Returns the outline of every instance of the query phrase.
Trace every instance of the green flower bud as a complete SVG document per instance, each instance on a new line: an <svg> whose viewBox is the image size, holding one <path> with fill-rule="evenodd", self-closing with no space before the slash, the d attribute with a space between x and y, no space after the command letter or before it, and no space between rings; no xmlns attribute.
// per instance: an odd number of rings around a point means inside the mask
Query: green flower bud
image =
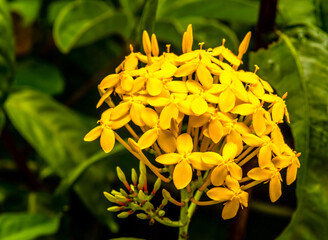
<svg viewBox="0 0 328 240"><path fill-rule="evenodd" d="M111 202L116 203L117 200L116 199L114 196L107 192L104 192L104 196Z"/></svg>
<svg viewBox="0 0 328 240"><path fill-rule="evenodd" d="M139 177L139 182L138 187L139 189L143 189L144 186L146 181L146 177L145 174L141 173Z"/></svg>
<svg viewBox="0 0 328 240"><path fill-rule="evenodd" d="M111 212L117 212L122 210L122 207L116 206L111 206L113 207L109 207L107 210Z"/></svg>
<svg viewBox="0 0 328 240"><path fill-rule="evenodd" d="M132 213L128 212L122 212L118 214L117 217L120 218L126 218Z"/></svg>
<svg viewBox="0 0 328 240"><path fill-rule="evenodd" d="M143 191L139 190L138 194L138 198L140 201L141 202L146 200L146 196Z"/></svg>
<svg viewBox="0 0 328 240"><path fill-rule="evenodd" d="M138 177L136 170L133 168L132 167L131 174L131 178L134 185L135 187L137 185Z"/></svg>
<svg viewBox="0 0 328 240"><path fill-rule="evenodd" d="M141 174L145 174L146 175L147 174L146 167L144 163L140 161L139 168L140 172L140 176Z"/></svg>
<svg viewBox="0 0 328 240"><path fill-rule="evenodd" d="M118 201L122 202L126 202L129 200L127 198L122 195L116 195L115 197Z"/></svg>
<svg viewBox="0 0 328 240"><path fill-rule="evenodd" d="M143 213L139 213L135 215L140 219L144 220L148 218L149 218L149 216Z"/></svg>
<svg viewBox="0 0 328 240"><path fill-rule="evenodd" d="M160 210L158 213L159 218L160 217L163 217L165 215L165 211L164 210Z"/></svg>
<svg viewBox="0 0 328 240"><path fill-rule="evenodd" d="M127 182L126 181L126 178L124 172L119 168L121 167L117 166L116 169L119 180L123 183Z"/></svg>
<svg viewBox="0 0 328 240"><path fill-rule="evenodd" d="M157 192L161 185L161 180L162 179L158 178L155 183L154 186L152 193L153 194L155 194Z"/></svg>
<svg viewBox="0 0 328 240"><path fill-rule="evenodd" d="M124 189L120 188L120 192L123 196L128 197L128 195L126 191Z"/></svg>

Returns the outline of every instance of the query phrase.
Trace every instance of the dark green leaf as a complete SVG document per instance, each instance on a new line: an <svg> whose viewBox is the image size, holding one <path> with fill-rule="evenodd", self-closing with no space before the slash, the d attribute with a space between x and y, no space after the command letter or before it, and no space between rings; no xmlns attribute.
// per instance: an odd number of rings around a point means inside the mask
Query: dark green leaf
<svg viewBox="0 0 328 240"><path fill-rule="evenodd" d="M234 32L230 28L223 24L216 21L198 17L199 18L191 17L185 17L176 19L170 18L161 19L156 22L155 31L156 35L159 40L163 42L172 44L176 49L173 50L176 52L181 52L182 40L183 33L186 31L188 24L192 24L194 37L194 49L199 48L198 43L201 42L205 42L205 48L215 47L221 44L222 39L225 38L226 40L226 46L233 51L237 50L239 42Z"/></svg>
<svg viewBox="0 0 328 240"><path fill-rule="evenodd" d="M128 18L125 14L118 12L111 8L105 3L101 1L93 0L95 1L78 1L72 2L63 7L55 20L53 33L55 42L57 46L63 53L68 53L71 49L90 44L107 36L115 33L127 37L130 33L130 28Z"/></svg>
<svg viewBox="0 0 328 240"><path fill-rule="evenodd" d="M259 74L271 82L272 84L280 94L288 90L287 106L291 115L291 127L295 141L297 151L302 152L301 161L301 167L298 174L297 189L298 208L293 217L291 222L279 239L320 239L328 234L328 230L326 227L328 224L328 190L327 185L328 177L327 173L328 169L326 152L328 148L328 66L325 64L328 60L328 35L317 28L311 27L296 27L285 34L281 34L281 38L279 42L270 46L269 50L263 50L251 55L251 64L260 63L261 68Z"/></svg>
<svg viewBox="0 0 328 240"><path fill-rule="evenodd" d="M40 61L36 60L34 61L29 61L24 63L17 68L14 80L14 84L20 86L26 86L34 88L48 94L57 94L62 92L64 88L64 80L58 68L53 65Z"/></svg>
<svg viewBox="0 0 328 240"><path fill-rule="evenodd" d="M18 13L22 18L23 22L24 25L28 25L32 23L36 20L39 15L40 7L41 9L42 0L28 0L30 1L22 0L15 0L11 2L9 2L9 4L11 11Z"/></svg>
<svg viewBox="0 0 328 240"><path fill-rule="evenodd" d="M3 93L1 93L8 88L9 84L9 80L13 77L14 55L14 42L12 29L11 22L11 18L8 10L7 5L5 0L0 0L0 57L0 98Z"/></svg>
<svg viewBox="0 0 328 240"><path fill-rule="evenodd" d="M150 36L154 31L154 27L156 16L158 1L159 0L149 0L145 2L145 5L142 14L140 22L139 31L140 41L142 44L142 39L141 39L143 31L146 30Z"/></svg>
<svg viewBox="0 0 328 240"><path fill-rule="evenodd" d="M257 2L246 0L228 0L230 1L222 0L188 0L182 1L168 0L164 0L160 2L158 9L158 19L169 17L179 18L189 16L195 17L197 16L202 17L206 17L217 18L221 20L233 20L245 22L250 23L256 23L258 15L259 3Z"/></svg>
<svg viewBox="0 0 328 240"><path fill-rule="evenodd" d="M85 143L83 140L84 135L96 125L96 121L92 124L81 116L56 102L48 96L32 90L24 90L10 94L5 103L5 109L11 122L21 134L36 150L60 177L65 177L77 166L86 160L99 150L99 143ZM105 212L108 203L103 196L104 186L110 183L108 177L110 173L114 171L114 167L109 165L107 161L91 165L74 186L74 190L78 193L82 200L90 209L95 214L108 224L112 231L117 231L117 226L113 220L113 216Z"/></svg>
<svg viewBox="0 0 328 240"><path fill-rule="evenodd" d="M2 109L0 107L0 134L2 131L2 129L5 123L5 115Z"/></svg>
<svg viewBox="0 0 328 240"><path fill-rule="evenodd" d="M296 1L292 0L278 0L278 22L285 25L290 25L302 23L305 24L312 24L318 26L322 25L319 14L320 10L319 0L300 0Z"/></svg>
<svg viewBox="0 0 328 240"><path fill-rule="evenodd" d="M52 234L56 232L59 226L60 219L57 217L48 217L40 215L23 213L4 213L0 215L0 239L5 240L25 240L34 239L41 236L48 235Z"/></svg>

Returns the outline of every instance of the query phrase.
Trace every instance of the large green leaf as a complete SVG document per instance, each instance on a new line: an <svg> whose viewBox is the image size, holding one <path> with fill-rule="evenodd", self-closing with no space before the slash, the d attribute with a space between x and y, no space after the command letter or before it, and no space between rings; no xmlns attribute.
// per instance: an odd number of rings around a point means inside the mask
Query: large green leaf
<svg viewBox="0 0 328 240"><path fill-rule="evenodd" d="M328 177L327 173L328 169L327 161L328 137L328 68L326 64L328 60L328 35L317 28L311 27L296 27L285 34L281 34L280 42L274 44L267 50L261 50L251 56L250 60L251 64L259 63L261 68L259 74L270 82L280 94L288 91L287 105L291 116L291 127L293 134L297 151L302 152L301 161L301 167L298 175L297 190L298 207L289 225L278 239L320 239L328 234L328 190L327 185Z"/></svg>
<svg viewBox="0 0 328 240"><path fill-rule="evenodd" d="M53 234L57 232L59 225L60 220L59 217L48 217L41 215L22 213L5 213L0 215L0 239L5 240L25 240L34 239L41 236Z"/></svg>
<svg viewBox="0 0 328 240"><path fill-rule="evenodd" d="M128 37L130 33L130 28L128 18L124 13L118 12L102 1L95 0L91 1L77 1L71 2L61 9L54 23L53 33L55 42L57 46L63 53L67 53L73 48L74 48L90 44L107 36L114 33L119 34L125 37Z"/></svg>
<svg viewBox="0 0 328 240"><path fill-rule="evenodd" d="M11 11L18 13L22 18L24 25L28 25L32 23L36 20L39 15L40 10L41 8L42 0L28 0L30 1L22 0L15 0L11 2L9 2L9 4Z"/></svg>
<svg viewBox="0 0 328 240"><path fill-rule="evenodd" d="M83 142L83 137L90 129L96 125L96 121L87 121L78 114L58 103L45 94L30 90L23 90L10 94L5 103L5 109L10 120L23 137L28 141L60 177L66 177L80 164L81 164L99 150L99 143L87 143ZM113 220L113 216L105 212L108 203L101 194L110 183L108 177L115 169L112 164L115 164L114 159L119 159L120 155L110 161L104 161L95 163L87 169L83 169L84 174L79 179L73 187L82 200L91 210L95 214L101 219L108 224L112 231L117 231L117 226Z"/></svg>
<svg viewBox="0 0 328 240"><path fill-rule="evenodd" d="M0 98L3 91L8 88L9 84L9 80L13 77L14 56L14 42L12 29L11 22L11 18L5 0L0 0L0 80Z"/></svg>
<svg viewBox="0 0 328 240"><path fill-rule="evenodd" d="M14 84L20 86L26 86L34 88L48 94L57 94L62 92L64 88L64 80L62 75L57 67L53 65L37 60L30 60L18 66L15 76L14 80Z"/></svg>
<svg viewBox="0 0 328 240"><path fill-rule="evenodd" d="M158 19L162 18L171 17L177 18L182 17L191 16L208 17L217 18L221 20L233 20L240 21L248 23L256 23L258 15L259 6L259 2L257 2L246 0L228 0L230 1L222 0L187 0L183 1L167 0L160 0L158 10Z"/></svg>
<svg viewBox="0 0 328 240"><path fill-rule="evenodd" d="M312 24L317 26L321 26L320 11L320 0L296 0L298 1L290 0L278 0L278 22L285 25L300 24L298 23L308 24Z"/></svg>

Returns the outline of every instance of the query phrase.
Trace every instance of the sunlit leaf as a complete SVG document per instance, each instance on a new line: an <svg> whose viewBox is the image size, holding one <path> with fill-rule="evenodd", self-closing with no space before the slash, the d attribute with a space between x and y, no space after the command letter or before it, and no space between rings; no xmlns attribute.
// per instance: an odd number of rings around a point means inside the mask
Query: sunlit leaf
<svg viewBox="0 0 328 240"><path fill-rule="evenodd" d="M318 26L322 25L319 13L320 11L320 6L319 1L297 0L299 1L289 0L278 0L278 22L285 25L290 25L303 23L304 24L312 24ZM321 1L324 2L326 1Z"/></svg>
<svg viewBox="0 0 328 240"><path fill-rule="evenodd" d="M297 179L297 192L298 206L297 210L294 214L292 220L279 239L319 239L327 235L328 231L326 227L328 224L328 191L327 184L328 178L326 173L328 170L327 166L328 132L328 103L327 99L328 93L328 68L326 63L328 60L328 53L327 49L328 35L317 28L311 27L297 27L282 35L279 42L271 45L268 50L261 50L256 53L251 55L250 61L251 66L256 63L260 66L259 75L270 82L280 95L288 91L288 96L286 101L291 117L291 127L294 138L296 151L303 152L300 159L301 165Z"/></svg>
<svg viewBox="0 0 328 240"><path fill-rule="evenodd" d="M99 143L89 143L83 142L83 138L86 133L95 126L96 120L93 124L75 112L58 103L46 95L36 91L28 90L22 90L10 94L5 103L5 110L10 120L23 137L29 142L43 159L50 165L54 172L61 177L65 177L79 165L90 157L99 150ZM101 219L108 224L112 231L117 231L117 226L113 220L113 216L109 214L104 215L104 210L109 205L102 195L104 185L109 184L108 175L114 168L103 162L99 162L88 168L78 182L74 185L74 189L89 209Z"/></svg>
<svg viewBox="0 0 328 240"><path fill-rule="evenodd" d="M19 14L22 18L23 22L24 25L28 25L32 23L36 20L39 15L40 10L41 8L42 0L28 0L30 1L22 0L15 0L11 2L9 2L10 10L14 12Z"/></svg>
<svg viewBox="0 0 328 240"><path fill-rule="evenodd" d="M90 44L111 34L119 34L126 37L130 34L130 28L127 16L123 13L116 11L105 3L101 1L96 0L92 1L78 1L72 2L64 6L60 11L54 23L53 33L55 42L58 48L65 54L74 48Z"/></svg>
<svg viewBox="0 0 328 240"><path fill-rule="evenodd" d="M0 215L0 239L5 240L25 240L34 239L41 236L48 235L56 233L59 227L59 223L60 221L59 217L48 217L41 215L32 214L24 213L4 213Z"/></svg>

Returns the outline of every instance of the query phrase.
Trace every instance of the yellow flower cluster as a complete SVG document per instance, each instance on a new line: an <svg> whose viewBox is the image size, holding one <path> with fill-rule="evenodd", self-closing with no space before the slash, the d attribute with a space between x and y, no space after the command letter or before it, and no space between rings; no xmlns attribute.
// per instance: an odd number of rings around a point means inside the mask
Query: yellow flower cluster
<svg viewBox="0 0 328 240"><path fill-rule="evenodd" d="M259 67L255 66L255 72L237 70L248 47L251 35L249 32L240 44L237 56L224 46L225 40L222 41L222 45L212 49L203 49L203 43L199 44L199 49L192 51L193 41L192 28L190 24L183 36L182 47L183 54L179 56L169 51L171 46L167 45L167 51L159 55L158 43L154 34L150 38L147 32L143 32L143 46L145 54L136 53L130 45L131 52L116 69L116 73L106 76L98 86L101 97L97 107L105 102L111 107L102 114L97 126L85 136L84 141L92 141L99 137L102 149L109 153L114 147L115 139L122 143L130 152L149 167L158 177L167 182L172 179L177 189L187 188L194 178L201 177L205 170L209 173L202 188L215 203L226 202L221 216L225 219L234 217L240 207L248 207L248 194L245 190L260 183L269 183L270 201L275 202L281 195L281 169L287 168L287 184L291 184L295 179L300 164L298 159L299 155L287 146L278 125L286 118L289 123L289 117L285 102L286 93L282 98L276 95L270 84L259 77L256 73ZM167 178L162 175L163 169L155 167L143 153L144 149L153 149L156 155L156 161L168 169L170 176ZM127 143L114 131L124 126L132 134ZM242 167L252 159L257 159L257 163L249 166L257 166L246 172ZM117 106L114 103L118 98L120 102ZM136 131L143 133L139 137ZM215 186L208 190L209 185Z"/></svg>

